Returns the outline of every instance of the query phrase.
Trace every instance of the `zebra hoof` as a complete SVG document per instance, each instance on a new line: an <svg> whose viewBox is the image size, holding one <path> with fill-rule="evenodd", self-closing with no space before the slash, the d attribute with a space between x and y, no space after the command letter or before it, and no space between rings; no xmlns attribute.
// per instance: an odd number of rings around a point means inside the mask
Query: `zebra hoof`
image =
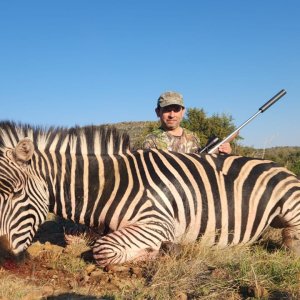
<svg viewBox="0 0 300 300"><path fill-rule="evenodd" d="M295 254L295 255L300 256L300 241L299 234L296 232L292 230L287 229L283 231L283 242L286 247Z"/></svg>
<svg viewBox="0 0 300 300"><path fill-rule="evenodd" d="M300 257L300 240L293 240L291 241L290 241L289 245L286 246L291 250L291 252Z"/></svg>
<svg viewBox="0 0 300 300"><path fill-rule="evenodd" d="M168 241L164 241L166 242L162 242L160 250L160 253L164 255L172 255L177 256L181 253L182 247L178 244Z"/></svg>

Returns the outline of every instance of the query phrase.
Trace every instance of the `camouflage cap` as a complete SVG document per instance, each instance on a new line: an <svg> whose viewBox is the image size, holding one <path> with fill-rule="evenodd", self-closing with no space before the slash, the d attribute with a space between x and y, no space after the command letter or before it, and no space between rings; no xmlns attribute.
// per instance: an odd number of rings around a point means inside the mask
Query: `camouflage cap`
<svg viewBox="0 0 300 300"><path fill-rule="evenodd" d="M160 95L157 101L157 107L165 107L171 105L179 105L183 107L184 107L183 96L176 92L168 91Z"/></svg>

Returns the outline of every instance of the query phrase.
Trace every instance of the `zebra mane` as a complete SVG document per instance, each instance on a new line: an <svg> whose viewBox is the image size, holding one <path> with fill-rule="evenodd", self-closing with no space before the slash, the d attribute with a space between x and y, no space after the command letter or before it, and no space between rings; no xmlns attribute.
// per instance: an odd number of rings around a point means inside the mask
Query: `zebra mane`
<svg viewBox="0 0 300 300"><path fill-rule="evenodd" d="M0 149L5 147L14 148L20 140L26 137L30 138L33 142L35 147L40 150L50 150L58 152L65 152L79 154L97 154L101 155L112 154L120 154L129 151L130 145L129 135L126 133L122 133L112 126L102 125L99 126L93 125L81 127L77 126L69 128L61 127L48 127L34 126L27 124L17 123L10 121L0 121Z"/></svg>

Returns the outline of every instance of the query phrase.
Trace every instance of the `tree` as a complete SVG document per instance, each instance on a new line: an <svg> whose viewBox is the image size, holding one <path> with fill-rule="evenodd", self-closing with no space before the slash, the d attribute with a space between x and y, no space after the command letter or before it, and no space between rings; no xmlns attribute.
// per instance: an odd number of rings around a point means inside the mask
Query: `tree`
<svg viewBox="0 0 300 300"><path fill-rule="evenodd" d="M182 126L196 133L199 138L202 145L205 145L210 138L214 136L219 138L220 141L226 137L236 129L235 125L233 123L233 119L230 115L222 114L221 115L215 114L210 117L207 116L203 109L193 108L188 108L187 111L186 116L182 123Z"/></svg>

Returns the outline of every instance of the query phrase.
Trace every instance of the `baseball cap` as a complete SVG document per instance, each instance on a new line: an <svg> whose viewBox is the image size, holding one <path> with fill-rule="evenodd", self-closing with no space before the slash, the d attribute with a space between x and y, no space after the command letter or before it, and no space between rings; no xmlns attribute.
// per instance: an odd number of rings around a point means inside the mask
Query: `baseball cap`
<svg viewBox="0 0 300 300"><path fill-rule="evenodd" d="M184 107L183 96L180 94L176 92L170 91L168 91L160 95L157 101L157 106L160 107L165 107L171 105L179 105L183 107Z"/></svg>

